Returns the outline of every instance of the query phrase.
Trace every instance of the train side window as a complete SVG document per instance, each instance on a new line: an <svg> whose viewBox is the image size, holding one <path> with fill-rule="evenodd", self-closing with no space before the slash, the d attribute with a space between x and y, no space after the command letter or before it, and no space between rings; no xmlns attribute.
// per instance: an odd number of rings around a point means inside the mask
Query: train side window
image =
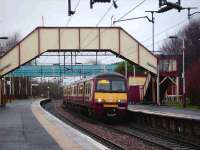
<svg viewBox="0 0 200 150"><path fill-rule="evenodd" d="M70 95L72 95L72 87L70 87Z"/></svg>
<svg viewBox="0 0 200 150"><path fill-rule="evenodd" d="M69 97L69 94L70 88L67 88L67 92L66 92Z"/></svg>
<svg viewBox="0 0 200 150"><path fill-rule="evenodd" d="M87 94L87 84L85 84L84 92L86 96Z"/></svg>
<svg viewBox="0 0 200 150"><path fill-rule="evenodd" d="M87 96L89 93L89 84L87 84Z"/></svg>
<svg viewBox="0 0 200 150"><path fill-rule="evenodd" d="M83 93L83 85L80 85L79 88L79 95L82 95Z"/></svg>
<svg viewBox="0 0 200 150"><path fill-rule="evenodd" d="M86 84L86 93L88 96L88 84Z"/></svg>
<svg viewBox="0 0 200 150"><path fill-rule="evenodd" d="M74 86L74 95L77 95L77 86Z"/></svg>
<svg viewBox="0 0 200 150"><path fill-rule="evenodd" d="M87 89L87 95L89 95L90 91L90 84L88 84Z"/></svg>
<svg viewBox="0 0 200 150"><path fill-rule="evenodd" d="M88 85L88 95L90 95L90 82Z"/></svg>

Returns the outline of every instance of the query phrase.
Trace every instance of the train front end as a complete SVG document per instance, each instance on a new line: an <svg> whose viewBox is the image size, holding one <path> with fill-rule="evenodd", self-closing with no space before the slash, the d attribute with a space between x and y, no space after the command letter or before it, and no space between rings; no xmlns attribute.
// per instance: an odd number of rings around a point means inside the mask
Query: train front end
<svg viewBox="0 0 200 150"><path fill-rule="evenodd" d="M100 76L95 79L94 101L95 111L95 112L98 116L117 117L121 117L125 115L127 108L128 104L127 95L127 85L126 80L122 75L116 74L112 74L110 75Z"/></svg>

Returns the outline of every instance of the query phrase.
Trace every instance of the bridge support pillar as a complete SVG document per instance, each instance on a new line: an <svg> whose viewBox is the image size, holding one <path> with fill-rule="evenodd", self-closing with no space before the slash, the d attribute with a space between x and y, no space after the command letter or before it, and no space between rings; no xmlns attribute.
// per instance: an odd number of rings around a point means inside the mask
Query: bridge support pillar
<svg viewBox="0 0 200 150"><path fill-rule="evenodd" d="M156 83L155 85L156 80L154 76L152 79L152 97L153 103L156 103Z"/></svg>
<svg viewBox="0 0 200 150"><path fill-rule="evenodd" d="M161 106L159 105L161 105L160 102L160 79L159 70L157 76L157 82L156 80L157 86L157 105Z"/></svg>
<svg viewBox="0 0 200 150"><path fill-rule="evenodd" d="M0 106L5 106L6 105L6 101L4 93L5 93L5 80L1 79L0 80Z"/></svg>

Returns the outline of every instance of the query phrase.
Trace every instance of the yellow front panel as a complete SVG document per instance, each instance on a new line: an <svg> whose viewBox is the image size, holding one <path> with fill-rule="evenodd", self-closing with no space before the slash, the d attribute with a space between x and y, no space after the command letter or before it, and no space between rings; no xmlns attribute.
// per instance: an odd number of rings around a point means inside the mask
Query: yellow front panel
<svg viewBox="0 0 200 150"><path fill-rule="evenodd" d="M106 108L108 107L117 108L118 106L119 105L108 104L104 104L105 109Z"/></svg>
<svg viewBox="0 0 200 150"><path fill-rule="evenodd" d="M99 92L95 92L95 99L98 100L96 99L101 99L105 101L103 102L110 103L114 103L118 101L116 100L127 100L127 93L107 93Z"/></svg>

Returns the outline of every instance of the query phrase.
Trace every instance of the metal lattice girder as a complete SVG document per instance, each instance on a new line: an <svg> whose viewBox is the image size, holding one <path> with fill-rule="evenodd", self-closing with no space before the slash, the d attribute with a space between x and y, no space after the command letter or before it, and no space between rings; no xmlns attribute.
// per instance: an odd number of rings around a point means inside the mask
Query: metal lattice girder
<svg viewBox="0 0 200 150"><path fill-rule="evenodd" d="M155 74L157 74L157 57L154 55L146 48L120 27L38 27L17 44L17 45L11 49L4 55L0 59L0 75L1 77L14 70L18 67L24 64L37 57L43 53L47 51L105 51L109 51L119 56L128 60L133 63L138 65Z"/></svg>

